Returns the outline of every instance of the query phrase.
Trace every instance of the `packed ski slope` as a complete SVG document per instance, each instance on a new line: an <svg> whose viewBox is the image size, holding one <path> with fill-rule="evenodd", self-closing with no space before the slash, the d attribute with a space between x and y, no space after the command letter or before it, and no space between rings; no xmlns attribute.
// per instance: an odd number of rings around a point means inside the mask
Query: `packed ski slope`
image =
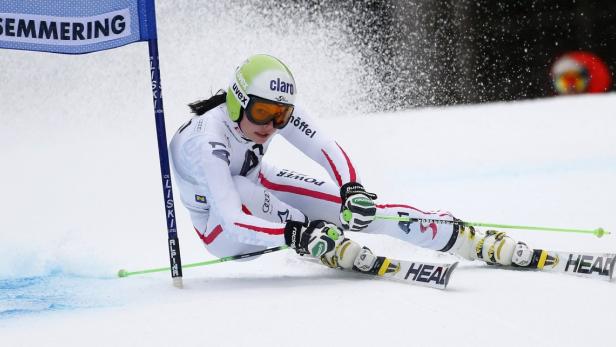
<svg viewBox="0 0 616 347"><path fill-rule="evenodd" d="M616 317L616 284L562 275L501 270L476 263L462 262L446 292L350 275L301 260L290 251L274 253L249 262L227 263L185 271L185 290L172 288L168 273L116 280L113 273L121 267L136 269L166 265L167 258L152 125L145 118L137 134L104 125L67 132L62 127L32 122L25 133L16 136L10 128L2 127L4 189L0 276L0 333L4 345L218 345L312 345L315 339L331 345L489 345L498 339L501 345L610 345L616 341L611 328ZM339 138L357 164L368 187L379 193L382 202L407 202L421 208L444 208L470 220L590 228L601 226L616 232L613 211L616 194L616 147L611 133L616 127L616 118L611 107L616 101L615 94L516 103L420 110L356 117L322 118L323 124ZM616 252L616 238L514 231L510 234L541 248ZM381 254L408 259L441 260L450 258L376 235L353 235ZM178 208L184 262L207 259L182 208ZM320 173L319 169L278 141L266 158L293 168Z"/></svg>
<svg viewBox="0 0 616 347"><path fill-rule="evenodd" d="M184 290L173 288L168 273L120 279L114 278L118 269L136 270L167 265L166 232L150 91L146 45L139 44L84 56L66 56L0 50L0 181L2 185L0 243L0 346L312 346L316 345L373 346L610 346L616 343L612 322L616 321L616 284L564 275L503 270L462 260L445 292L333 271L283 250L252 260L184 270ZM295 73L302 103L316 114L354 161L367 188L379 194L379 202L404 203L423 209L448 209L457 217L474 221L584 228L602 227L615 233L616 179L616 94L582 96L523 102L411 110L397 113L365 114L379 97L366 94L366 85L375 83L337 22L313 22L296 17L271 19L267 11L256 11L242 2L201 2L191 0L180 3L160 1L158 15L163 89L169 137L188 117L186 103L209 95L228 82L231 72L243 57L259 52L272 53L288 63ZM536 247L563 250L616 252L616 235L599 239L589 236L511 230L511 235ZM377 253L403 259L440 261L456 259L376 235L352 234ZM277 138L266 157L277 165L319 176L325 172ZM182 255L185 263L211 259L195 234L185 211L176 205Z"/></svg>

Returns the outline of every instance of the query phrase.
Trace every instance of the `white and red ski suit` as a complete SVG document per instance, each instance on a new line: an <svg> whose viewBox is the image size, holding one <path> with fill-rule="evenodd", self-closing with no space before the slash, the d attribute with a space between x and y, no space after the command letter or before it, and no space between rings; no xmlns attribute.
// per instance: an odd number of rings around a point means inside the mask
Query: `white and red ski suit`
<svg viewBox="0 0 616 347"><path fill-rule="evenodd" d="M348 182L361 182L357 170L343 148L330 137L302 108L297 106L287 126L277 132L294 146L325 169L330 177L313 177L303 174L296 168L278 168L262 160L272 139L261 146L245 138L237 123L230 120L224 103L199 116L195 116L177 131L170 144L170 152L176 180L182 202L189 211L195 230L211 254L221 257L246 253L284 244L283 231L287 220L300 221L322 219L340 225L339 216L341 201L339 187ZM453 247L452 224L397 222L377 219L361 232L389 235L425 248L446 251ZM453 220L451 214L442 211L426 212L405 204L380 204L377 200L377 215ZM352 238L351 232L345 233Z"/></svg>

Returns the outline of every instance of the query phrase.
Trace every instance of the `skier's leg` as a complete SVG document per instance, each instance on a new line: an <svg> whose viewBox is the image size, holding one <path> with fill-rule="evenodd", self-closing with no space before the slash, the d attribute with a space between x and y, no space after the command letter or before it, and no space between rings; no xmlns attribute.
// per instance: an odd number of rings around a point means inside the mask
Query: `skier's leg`
<svg viewBox="0 0 616 347"><path fill-rule="evenodd" d="M286 169L280 169L263 161L259 179L260 184L282 201L298 209L310 220L326 220L341 227L339 219L340 207L341 202L339 189L337 185L327 178L323 179Z"/></svg>
<svg viewBox="0 0 616 347"><path fill-rule="evenodd" d="M503 265L509 265L513 263L522 266L529 265L533 251L524 242L517 242L503 232L491 230L486 231L476 230L472 227L465 227L459 224L447 223L455 218L448 212L443 211L425 212L409 205L393 204L377 205L377 215L396 217L407 217L420 220L418 221L400 222L381 219L377 219L369 225L365 232L386 234L399 239L424 247L444 252L449 252L470 260L480 259L490 263L497 263ZM436 221L446 221L440 224Z"/></svg>
<svg viewBox="0 0 616 347"><path fill-rule="evenodd" d="M263 187L242 176L234 176L233 180L242 202L242 209L243 213L250 214L269 221L284 223L289 220L294 220L304 223L307 219L299 210L281 201ZM209 252L214 255L220 257L229 256L254 252L265 249L265 247L243 242L235 237L230 237L225 231L223 227L224 223L214 207L208 210L190 210L191 217L195 230Z"/></svg>
<svg viewBox="0 0 616 347"><path fill-rule="evenodd" d="M330 180L317 178L286 169L279 169L271 165L264 163L260 175L260 183L281 200L299 209L310 219L324 219L341 226L339 218L341 201L339 187ZM377 219L372 222L363 232L374 234L384 234L420 246L437 250L447 250L452 247L453 243L447 247L453 232L453 226L449 224L440 224L399 222ZM377 215L402 217L444 219L453 220L453 216L448 213L434 212L436 213L424 212L409 205L389 204L381 205L377 204Z"/></svg>
<svg viewBox="0 0 616 347"><path fill-rule="evenodd" d="M406 204L377 204L377 215L382 216L417 218L427 220L420 222L400 222L382 219L376 219L365 228L362 232L373 234L381 234L390 236L418 246L444 252L451 252L471 260L476 259L483 259L488 262L509 265L512 260L522 266L528 254L533 252L525 244L516 242L502 233L487 233L473 230L473 243L461 241L468 240L470 232L451 223L438 223L430 220L454 221L454 217L449 212L441 211L427 212ZM318 219L327 220L341 227L339 217L341 200L339 194L339 188L331 180L317 178L290 170L277 168L270 165L264 165L260 174L260 183L281 200L299 209L311 220ZM475 255L486 253L486 257L473 256L467 251L474 245L481 246ZM513 257L514 249L516 254L521 253L520 257ZM352 234L346 232L347 237Z"/></svg>
<svg viewBox="0 0 616 347"><path fill-rule="evenodd" d="M438 223L429 221L419 222L400 222L392 220L376 218L363 232L374 234L384 234L413 244L422 247L440 251L447 251L452 248L455 239L451 239L455 229L452 223ZM376 216L416 218L419 219L453 221L453 217L449 212L439 211L427 212L406 204L377 204Z"/></svg>
<svg viewBox="0 0 616 347"><path fill-rule="evenodd" d="M304 213L311 220L320 219L327 220L341 227L339 218L341 205L340 188L329 179L317 178L290 170L277 168L264 162L259 177L260 183L281 200L295 207ZM410 223L376 219L363 232L374 234L385 234L416 245L437 250L444 249L451 237L454 226L445 224L433 226L429 223ZM453 217L449 213L435 212L424 212L409 205L391 204L377 205L377 215L401 217L447 219L453 221Z"/></svg>
<svg viewBox="0 0 616 347"><path fill-rule="evenodd" d="M306 223L308 219L301 210L282 200L263 186L248 179L242 176L233 176L234 183L240 195L241 200L243 204L242 208L244 213L251 214L262 219L274 222L284 223L290 220Z"/></svg>

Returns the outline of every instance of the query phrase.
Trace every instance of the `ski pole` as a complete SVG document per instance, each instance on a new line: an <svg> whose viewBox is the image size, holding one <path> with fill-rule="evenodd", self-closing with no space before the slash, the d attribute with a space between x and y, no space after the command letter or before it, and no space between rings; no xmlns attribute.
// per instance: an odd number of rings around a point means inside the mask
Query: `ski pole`
<svg viewBox="0 0 616 347"><path fill-rule="evenodd" d="M523 230L548 231L577 233L586 234L592 234L600 238L605 235L610 235L611 233L606 231L602 228L592 229L594 230L584 229L558 228L552 227L528 226L512 225L478 222L472 222L457 220L444 220L436 219L414 218L399 216L401 217L393 216L378 215L374 217L377 219L398 221L405 222L411 222L415 221L420 222L430 222L446 224L454 224L466 226L475 226L499 228L503 228Z"/></svg>
<svg viewBox="0 0 616 347"><path fill-rule="evenodd" d="M248 258L290 248L287 245L270 248L260 251L237 255L224 257L207 261L187 264L183 264L183 268L187 268L210 265L230 261ZM118 272L118 277L125 277L150 273L168 271L170 267L163 267L159 268L155 268L133 271L128 271L124 269L120 269Z"/></svg>

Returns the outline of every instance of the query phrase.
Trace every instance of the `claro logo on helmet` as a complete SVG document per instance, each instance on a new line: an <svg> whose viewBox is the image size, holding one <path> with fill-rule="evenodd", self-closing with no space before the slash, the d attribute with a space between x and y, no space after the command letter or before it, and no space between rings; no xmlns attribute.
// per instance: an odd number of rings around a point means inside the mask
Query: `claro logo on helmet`
<svg viewBox="0 0 616 347"><path fill-rule="evenodd" d="M283 92L292 95L294 94L294 86L292 83L288 83L280 80L280 78L275 79L277 80L271 80L270 83L270 89L273 91Z"/></svg>
<svg viewBox="0 0 616 347"><path fill-rule="evenodd" d="M247 107L248 102L248 98L245 96L235 82L233 84L232 88L238 100L239 100L243 107Z"/></svg>

